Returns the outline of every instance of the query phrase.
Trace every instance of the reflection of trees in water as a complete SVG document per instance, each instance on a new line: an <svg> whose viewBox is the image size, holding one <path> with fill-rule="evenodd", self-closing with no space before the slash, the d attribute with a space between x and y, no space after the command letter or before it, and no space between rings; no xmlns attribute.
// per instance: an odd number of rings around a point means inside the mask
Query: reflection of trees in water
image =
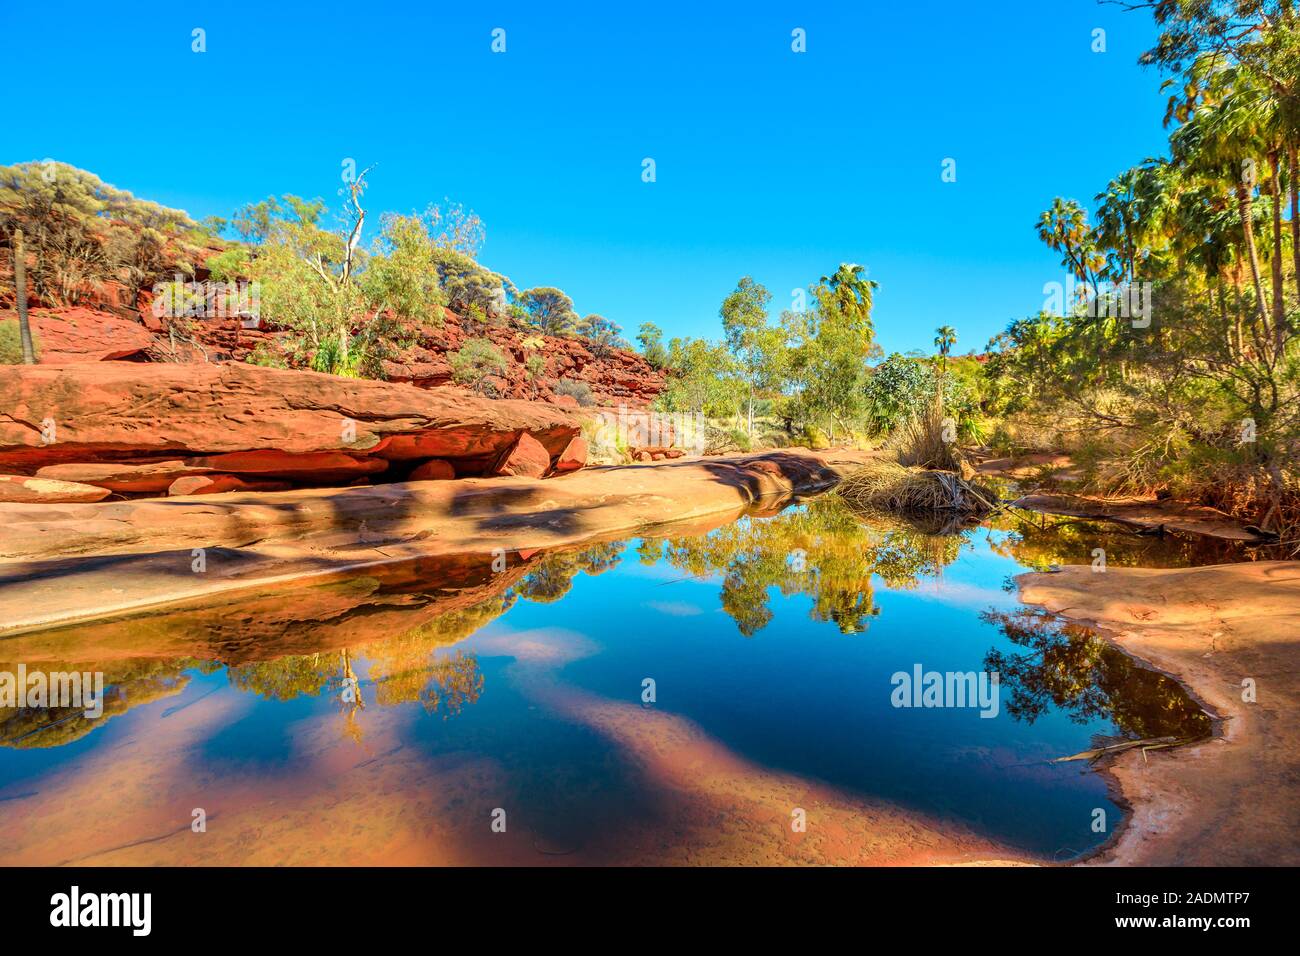
<svg viewBox="0 0 1300 956"><path fill-rule="evenodd" d="M34 749L56 747L76 741L114 717L124 714L135 707L181 693L189 685L190 677L183 671L197 667L206 671L215 667L188 660L163 661L155 660L80 663L53 662L28 665L28 673L39 671L49 674L57 672L104 673L103 712L98 718L86 717L84 707L0 707L0 746L18 749ZM0 670L17 674L17 664L0 664Z"/></svg>
<svg viewBox="0 0 1300 956"><path fill-rule="evenodd" d="M369 662L367 687L363 687L353 668L354 654L348 649L233 665L226 671L233 687L281 702L300 696L316 696L326 692L335 697L344 719L344 735L359 741L363 734L356 718L366 707L368 693L378 707L391 707L419 701L425 712L453 716L478 700L484 684L476 655L458 652L450 656L437 651L459 642L499 616L515 602L515 595L509 591L479 603L438 616L399 636L366 644L357 652Z"/></svg>
<svg viewBox="0 0 1300 956"><path fill-rule="evenodd" d="M722 604L745 636L751 636L770 621L769 589L776 588L785 598L801 594L812 599L811 619L835 624L842 634L863 632L879 610L874 603L873 575L878 575L889 588L913 587L921 577L934 575L956 558L965 540L959 536L938 536L892 519L886 523L855 512L833 495L810 501L806 506L763 521L741 520L704 538L669 539L663 552L670 563L694 575L722 572Z"/></svg>
<svg viewBox="0 0 1300 956"><path fill-rule="evenodd" d="M664 560L690 577L722 576L721 604L745 636L752 636L772 621L768 592L774 587L784 596L805 595L812 599L811 617L816 621L834 623L843 634L865 631L871 617L877 614L871 577L878 574L889 587L911 587L921 577L935 574L955 559L965 540L959 536L939 536L892 521L881 526L854 512L833 496L825 496L769 519L742 518L707 535L640 541L635 552L640 563L651 564ZM620 542L568 553L548 555L515 589L523 597L537 601L555 601L568 592L578 571L596 574L618 564L625 546Z"/></svg>
<svg viewBox="0 0 1300 956"><path fill-rule="evenodd" d="M1094 559L1093 551L1099 547L1105 550L1107 567L1177 568L1238 561L1251 556L1235 543L1199 536L1143 535L1112 524L1041 515L1017 515L1008 513L993 519L991 526L1007 535L990 535L990 545L995 552L1034 570L1045 570L1054 565L1090 565Z"/></svg>
<svg viewBox="0 0 1300 956"><path fill-rule="evenodd" d="M536 567L514 587L513 592L519 596L536 603L551 603L557 601L568 593L572 586L573 579L582 571L590 575L598 575L617 566L627 545L626 540L600 543L580 550L551 553L542 558Z"/></svg>
<svg viewBox="0 0 1300 956"><path fill-rule="evenodd" d="M1027 653L1004 652L993 648L985 657L985 669L999 672L1001 686L1011 693L1005 709L1016 719L1031 722L1055 707L1079 724L1105 718L1115 724L1123 735L1138 739L1167 736L1195 738L1210 734L1210 719L1175 681L1140 666L1087 627L1065 621L1042 609L1022 608L1007 612L989 609L980 616L998 627L1014 644L1027 649Z"/></svg>

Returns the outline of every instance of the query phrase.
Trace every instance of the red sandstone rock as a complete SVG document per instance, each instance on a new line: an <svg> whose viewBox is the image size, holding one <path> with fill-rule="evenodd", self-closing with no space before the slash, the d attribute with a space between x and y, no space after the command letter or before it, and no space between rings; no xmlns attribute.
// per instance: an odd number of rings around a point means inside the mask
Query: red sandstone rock
<svg viewBox="0 0 1300 956"><path fill-rule="evenodd" d="M137 465L128 463L72 463L44 466L36 472L37 477L80 483L125 493L154 493L167 491L178 478L204 474L212 470L204 467L193 467L180 460L174 460Z"/></svg>
<svg viewBox="0 0 1300 956"><path fill-rule="evenodd" d="M555 465L556 472L561 473L575 471L585 466L588 458L588 446L585 439L580 435L573 438L559 457Z"/></svg>
<svg viewBox="0 0 1300 956"><path fill-rule="evenodd" d="M288 478L305 483L324 483L344 482L385 470L388 466L387 461L366 457L359 457L337 452L288 453L276 450L256 450L192 459L188 463L215 471L244 475L254 474Z"/></svg>
<svg viewBox="0 0 1300 956"><path fill-rule="evenodd" d="M293 486L288 482L262 481L249 481L234 475L226 474L213 474L209 475L195 475L179 478L171 484L167 490L168 496L200 495L222 493L234 491L283 491Z"/></svg>
<svg viewBox="0 0 1300 956"><path fill-rule="evenodd" d="M544 448L547 457L559 455L580 429L566 413L547 404L490 400L453 388L426 390L404 385L234 363L200 364L99 362L73 365L0 366L0 395L4 395L4 415L0 417L0 471L34 472L37 468L63 462L101 462L164 458L185 458L187 465L244 473L291 474L286 457L327 452L368 460L364 466L348 462L337 468L351 477L385 466L377 457L454 459L459 474L483 474L525 433ZM193 460L246 452L273 453L279 463L268 468L249 462Z"/></svg>
<svg viewBox="0 0 1300 956"><path fill-rule="evenodd" d="M525 432L510 450L504 454L492 470L493 475L505 476L540 477L550 468L550 456L547 449Z"/></svg>
<svg viewBox="0 0 1300 956"><path fill-rule="evenodd" d="M551 400L553 404L563 408L576 409L580 407L579 403L575 397L571 395L563 394L554 396Z"/></svg>
<svg viewBox="0 0 1300 956"><path fill-rule="evenodd" d="M447 480L455 478L455 471L449 463L440 459L433 459L419 465L409 473L407 479L412 481L427 480Z"/></svg>
<svg viewBox="0 0 1300 956"><path fill-rule="evenodd" d="M125 358L136 355L152 347L156 342L147 329L139 323L122 319L110 313L81 307L31 311L30 320L38 346L38 359L43 364L62 364L80 362L95 362ZM0 313L0 321L17 318L15 313Z"/></svg>
<svg viewBox="0 0 1300 956"><path fill-rule="evenodd" d="M14 503L84 503L101 501L112 493L108 489L77 483L44 478L25 476L0 475L0 502Z"/></svg>
<svg viewBox="0 0 1300 956"><path fill-rule="evenodd" d="M664 372L654 369L639 353L616 348L595 356L582 339L542 336L543 344L537 351L546 363L537 398L565 407L576 407L553 393L558 381L565 378L587 383L597 403L641 408L649 405L665 386ZM523 368L530 351L522 347L523 340L537 333L504 324L475 324L449 310L445 310L442 327L423 326L418 344L403 351L395 361L384 362L385 373L391 381L408 382L428 389L451 383L453 373L445 356L460 349L468 338L487 338L507 359L506 373L497 381L505 398L534 399L533 386Z"/></svg>

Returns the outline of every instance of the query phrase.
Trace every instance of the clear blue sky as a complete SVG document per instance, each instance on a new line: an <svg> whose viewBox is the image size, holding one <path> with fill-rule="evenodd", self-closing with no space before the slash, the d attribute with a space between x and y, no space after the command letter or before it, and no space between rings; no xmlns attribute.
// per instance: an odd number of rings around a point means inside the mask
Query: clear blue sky
<svg viewBox="0 0 1300 956"><path fill-rule="evenodd" d="M1149 16L1086 0L967 2L744 3L724 13L703 2L630 4L602 12L595 4L242 2L88 4L0 3L0 30L26 84L21 120L0 122L0 163L52 157L92 171L110 183L201 217L287 191L336 202L342 159L375 164L368 207L409 212L448 196L478 211L488 228L481 260L524 287L555 284L571 294L580 313L600 312L633 333L649 320L673 335L719 335L718 305L740 276L750 273L773 292L774 315L802 287L843 261L863 262L880 285L875 318L886 350L930 349L935 326L951 323L959 332L958 352L980 346L1010 320L1039 310L1044 282L1063 279L1060 267L1034 236L1034 218L1058 194L1090 201L1112 174L1165 148L1158 75L1135 64L1155 36ZM655 158L658 182L641 182L642 158ZM190 52L194 27L206 29L207 53ZM489 50L494 27L506 29L507 53ZM793 28L807 30L807 53L791 52ZM957 183L941 182L941 162L957 160ZM1092 53L1092 29L1106 29L1107 52Z"/></svg>

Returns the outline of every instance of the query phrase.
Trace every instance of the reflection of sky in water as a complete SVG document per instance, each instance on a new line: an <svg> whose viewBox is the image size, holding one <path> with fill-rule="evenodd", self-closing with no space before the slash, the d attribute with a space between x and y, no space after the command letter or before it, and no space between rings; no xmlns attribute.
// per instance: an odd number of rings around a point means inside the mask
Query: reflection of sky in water
<svg viewBox="0 0 1300 956"><path fill-rule="evenodd" d="M1096 735L1116 735L1117 726L1103 715L1075 721L1069 709L1049 704L1034 721L1012 719L1005 707L995 719L981 719L976 708L901 709L891 706L891 675L897 671L981 671L990 650L1026 654L979 612L1020 608L1003 583L1025 565L1008 554L1006 531L969 531L959 553L893 587L874 574L862 631L843 633L833 622L813 620L814 598L757 573L755 591L728 577L734 554L701 566L646 557L631 540L616 565L600 574L577 573L564 596L546 603L522 599L458 644L386 659L360 645L347 651L364 708L339 700L340 650L327 651L294 673L305 691L274 699L233 684L225 668L185 670L179 692L129 710L76 740L47 748L0 748L0 828L7 810L57 795L69 772L89 772L116 753L148 754L155 737L193 778L212 788L232 780L255 791L283 784L300 800L305 789L335 787L337 773L362 786L390 773L393 753L417 762L402 780L488 758L498 773L449 800L444 816L482 820L494 805L514 806L538 853L563 855L599 836L615 843L625 827L653 832L671 816L641 777L654 762L655 722L639 706L644 677L657 683L653 716L671 717L741 762L865 800L882 800L932 819L949 819L1014 850L1050 856L1083 851L1106 837L1090 830L1095 807L1119 820L1101 777L1082 763L1049 764L1050 759L1087 749ZM723 588L740 584L747 614L764 596L772 616L747 638L723 608ZM843 555L868 554L873 544L836 525ZM441 661L442 695L429 701L427 664ZM321 762L338 767L334 776L312 777ZM637 742L638 728L653 738L648 749ZM681 832L664 832L663 841L690 839ZM190 728L172 742L167 726ZM736 554L751 558L743 533Z"/></svg>

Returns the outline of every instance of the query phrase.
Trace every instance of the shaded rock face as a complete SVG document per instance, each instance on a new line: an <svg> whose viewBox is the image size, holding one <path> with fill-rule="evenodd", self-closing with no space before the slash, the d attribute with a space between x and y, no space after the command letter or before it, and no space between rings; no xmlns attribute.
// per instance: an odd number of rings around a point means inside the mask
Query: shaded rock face
<svg viewBox="0 0 1300 956"><path fill-rule="evenodd" d="M433 459L419 465L408 474L407 479L411 481L424 480L447 480L455 478L454 468L446 461L439 459Z"/></svg>
<svg viewBox="0 0 1300 956"><path fill-rule="evenodd" d="M0 366L0 394L6 397L0 416L0 472L74 482L122 494L164 494L180 479L213 474L253 481L311 486L403 480L413 467L437 458L457 476L494 474L522 445L530 474L540 460L547 472L579 433L579 425L559 408L537 403L489 400L455 389L423 390L409 385L348 379L310 372L281 370L243 364L101 363L72 365ZM187 482L179 487L214 492L210 485Z"/></svg>

